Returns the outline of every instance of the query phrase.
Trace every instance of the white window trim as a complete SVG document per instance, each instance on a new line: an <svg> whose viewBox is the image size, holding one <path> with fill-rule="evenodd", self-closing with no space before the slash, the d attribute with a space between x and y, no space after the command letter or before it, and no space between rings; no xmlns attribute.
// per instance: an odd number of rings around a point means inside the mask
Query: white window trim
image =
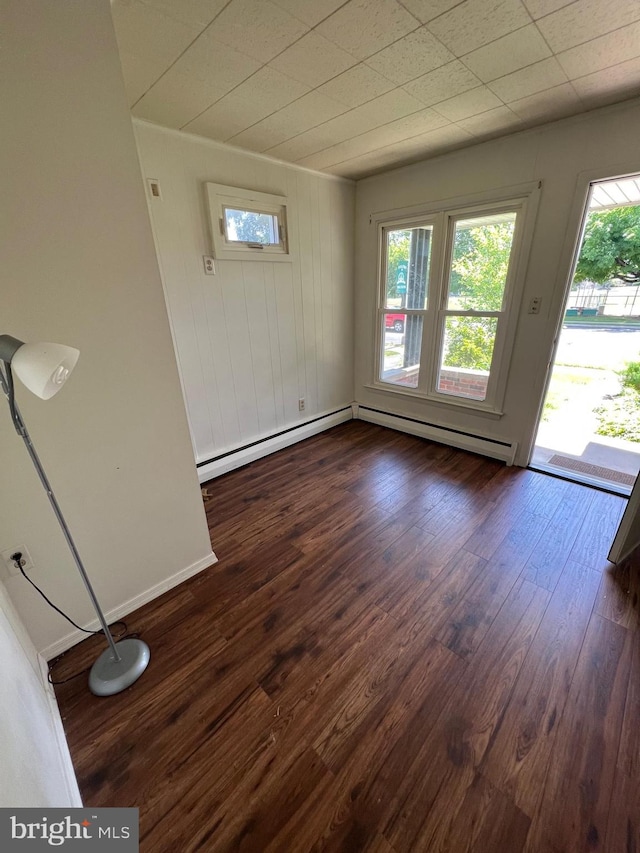
<svg viewBox="0 0 640 853"><path fill-rule="evenodd" d="M205 186L208 204L210 227L214 257L220 260L247 260L285 262L291 262L291 236L289 230L287 211L288 202L287 197L207 182ZM260 245L245 242L227 240L224 219L224 208L232 208L277 216L280 243Z"/></svg>
<svg viewBox="0 0 640 853"><path fill-rule="evenodd" d="M446 407L469 409L494 417L501 417L526 275L541 187L541 181L512 188L397 210L371 214L370 224L376 228L377 254L377 288L375 318L375 373L367 386L373 390L425 400ZM442 316L449 313L445 307L449 284L443 282L444 271L449 268L453 242L453 224L456 219L479 214L503 212L514 209L518 212L505 291L505 304L501 313L505 322L499 323L494 347L493 368L489 377L486 399L482 401L459 397L436 390L441 348L443 343ZM428 288L429 299L441 297L438 307L429 302L426 310L411 309L400 312L385 308L386 250L383 229L430 225L434 225ZM424 315L419 381L415 389L386 382L381 379L384 356L383 334L384 312ZM495 312L478 312L482 315Z"/></svg>

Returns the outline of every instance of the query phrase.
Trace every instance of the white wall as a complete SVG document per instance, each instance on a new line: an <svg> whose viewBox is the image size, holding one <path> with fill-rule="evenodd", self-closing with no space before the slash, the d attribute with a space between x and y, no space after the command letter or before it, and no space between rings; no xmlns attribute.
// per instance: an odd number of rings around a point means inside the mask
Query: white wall
<svg viewBox="0 0 640 853"><path fill-rule="evenodd" d="M149 202L196 458L200 462L349 403L353 400L353 251L354 183L308 172L200 138L137 121L134 125L144 177L160 181L162 197ZM217 276L204 275L202 255L212 253L203 183L208 181L287 196L293 262L217 261ZM298 399L306 398L305 412L298 412Z"/></svg>
<svg viewBox="0 0 640 853"><path fill-rule="evenodd" d="M2 772L0 776L0 807L72 807L82 805L52 689L45 685L37 654L9 599L4 585L0 582L0 657L2 661L2 688L0 692L0 753L2 757Z"/></svg>
<svg viewBox="0 0 640 853"><path fill-rule="evenodd" d="M122 79L108 0L4 0L0 99L3 105L2 162L2 331L25 340L55 340L79 347L82 356L70 381L55 398L45 404L19 387L19 403L105 609L120 612L175 581L175 574L213 561L192 453L161 283ZM32 577L81 624L93 619L92 609L42 489L3 403L0 409L0 550L25 544L37 565ZM72 628L44 604L20 576L7 582L7 588L38 650L56 650Z"/></svg>
<svg viewBox="0 0 640 853"><path fill-rule="evenodd" d="M457 428L502 441L519 442L516 464L526 464L544 388L548 361L551 357L556 327L563 307L564 292L589 181L640 170L640 105L630 102L469 148L358 182L357 187L356 230L356 401L364 406ZM370 212L385 211L518 185L541 179L543 184L502 418L498 419L441 404L369 388L374 372L376 281L376 232L369 222ZM542 310L538 316L525 313L531 297L542 296Z"/></svg>

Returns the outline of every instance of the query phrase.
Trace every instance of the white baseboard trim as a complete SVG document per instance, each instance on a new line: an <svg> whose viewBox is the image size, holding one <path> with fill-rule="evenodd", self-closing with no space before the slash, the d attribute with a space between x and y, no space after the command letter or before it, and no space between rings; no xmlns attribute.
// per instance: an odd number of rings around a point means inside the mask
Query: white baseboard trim
<svg viewBox="0 0 640 853"><path fill-rule="evenodd" d="M43 687L49 707L56 742L60 758L60 766L66 787L66 797L60 797L60 806L75 808L83 806L82 800L78 785L74 767L71 758L53 686L48 682L48 665L43 656L39 654L38 660Z"/></svg>
<svg viewBox="0 0 640 853"><path fill-rule="evenodd" d="M247 464L328 429L353 418L351 403L344 408L315 418L311 421L289 429L273 436L260 439L250 446L241 448L236 451L232 451L199 467L198 474L200 483L206 482Z"/></svg>
<svg viewBox="0 0 640 853"><path fill-rule="evenodd" d="M186 580L194 575L215 564L217 560L216 554L212 551L204 557L123 603L104 614L109 624L125 617L143 605L148 603ZM49 661L66 651L87 637L85 633L75 630L38 652L44 660ZM97 630L101 626L96 618L86 626L90 630Z"/></svg>
<svg viewBox="0 0 640 853"><path fill-rule="evenodd" d="M357 418L369 422L472 452L498 459L509 465L513 464L517 448L517 443L506 443L446 428L424 423L414 419L385 413L359 405L357 411Z"/></svg>

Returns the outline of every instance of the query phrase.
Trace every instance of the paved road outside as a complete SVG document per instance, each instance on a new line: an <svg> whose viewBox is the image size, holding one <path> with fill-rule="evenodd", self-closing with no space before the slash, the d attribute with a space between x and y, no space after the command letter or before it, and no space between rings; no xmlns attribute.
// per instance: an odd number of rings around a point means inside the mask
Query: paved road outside
<svg viewBox="0 0 640 853"><path fill-rule="evenodd" d="M574 364L586 367L601 367L617 370L623 367L626 361L640 360L640 328L598 327L563 327L555 364Z"/></svg>

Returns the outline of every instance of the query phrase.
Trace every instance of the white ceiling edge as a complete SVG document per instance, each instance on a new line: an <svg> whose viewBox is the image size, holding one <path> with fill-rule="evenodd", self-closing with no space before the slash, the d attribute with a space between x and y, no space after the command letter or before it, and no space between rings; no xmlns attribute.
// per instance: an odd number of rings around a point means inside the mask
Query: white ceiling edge
<svg viewBox="0 0 640 853"><path fill-rule="evenodd" d="M131 116L132 124L150 127L181 138L188 138L200 143L204 143L211 147L242 154L253 159L284 167L341 183L354 186L357 180L342 176L316 170L261 153L252 151L201 135L169 127L141 118Z"/></svg>
<svg viewBox="0 0 640 853"><path fill-rule="evenodd" d="M465 141L453 148L439 152L431 156L424 156L416 155L410 160L396 166L388 165L369 175L350 180L356 183L372 181L383 178L390 174L413 168L423 162L433 162L448 157L463 155L469 148L477 148L518 136L525 138L547 132L550 128L560 125L568 126L590 120L596 114L606 115L624 111L635 106L640 108L640 96L635 96L624 100L600 106L518 130L514 130L483 140L476 140L469 143Z"/></svg>

